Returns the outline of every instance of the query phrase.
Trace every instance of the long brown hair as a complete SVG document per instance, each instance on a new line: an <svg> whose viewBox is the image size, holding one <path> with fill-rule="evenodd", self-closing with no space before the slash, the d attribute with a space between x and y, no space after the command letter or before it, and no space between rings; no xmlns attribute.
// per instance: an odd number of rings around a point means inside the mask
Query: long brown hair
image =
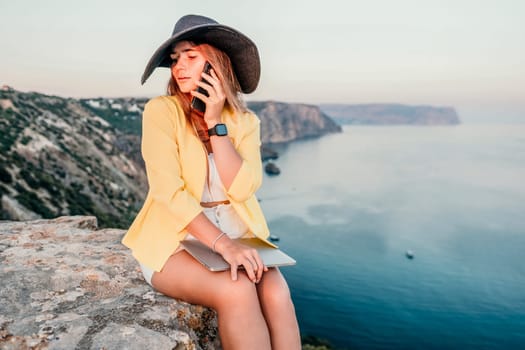
<svg viewBox="0 0 525 350"><path fill-rule="evenodd" d="M232 109L237 112L246 112L246 107L242 99L240 85L236 77L229 57L222 51L206 43L199 44L195 42L191 42L192 45L199 46L205 58L211 65L223 85L224 91L226 95L225 107ZM181 104L187 118L190 119L191 107L190 102L181 91L172 75L171 76L167 88L167 94L173 96L177 96Z"/></svg>

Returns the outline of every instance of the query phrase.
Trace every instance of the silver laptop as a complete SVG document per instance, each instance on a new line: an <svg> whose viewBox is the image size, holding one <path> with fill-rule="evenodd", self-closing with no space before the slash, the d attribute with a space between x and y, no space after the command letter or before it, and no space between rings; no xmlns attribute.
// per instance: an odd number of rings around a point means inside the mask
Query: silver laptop
<svg viewBox="0 0 525 350"><path fill-rule="evenodd" d="M245 245L255 248L258 252L262 260L267 267L284 266L295 265L296 261L276 247L258 238L240 238L236 240ZM230 269L230 265L224 260L220 254L214 252L208 247L199 241L194 239L190 240L185 240L181 241L183 248L191 255L211 271L222 271Z"/></svg>

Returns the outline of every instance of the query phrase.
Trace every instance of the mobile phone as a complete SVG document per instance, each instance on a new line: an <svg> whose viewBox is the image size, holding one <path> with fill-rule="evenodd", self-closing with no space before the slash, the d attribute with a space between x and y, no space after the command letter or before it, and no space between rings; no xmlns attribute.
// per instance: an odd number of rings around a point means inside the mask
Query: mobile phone
<svg viewBox="0 0 525 350"><path fill-rule="evenodd" d="M191 106L193 109L203 113L205 112L206 106L204 102L200 99L194 96L191 102ZM203 72L210 74L210 72L211 66L209 62L206 62L203 69ZM205 96L209 96L208 92L204 89L202 87L198 86L196 90L196 91L201 93L205 95ZM200 78L202 82L208 83L204 78Z"/></svg>

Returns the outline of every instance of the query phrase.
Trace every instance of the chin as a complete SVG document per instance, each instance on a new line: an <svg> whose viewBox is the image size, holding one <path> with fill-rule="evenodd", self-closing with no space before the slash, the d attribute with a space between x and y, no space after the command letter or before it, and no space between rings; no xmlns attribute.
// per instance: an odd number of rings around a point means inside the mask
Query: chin
<svg viewBox="0 0 525 350"><path fill-rule="evenodd" d="M179 88L181 92L188 94L193 90L196 89L196 85L195 87L189 87L186 85L183 86L179 85Z"/></svg>

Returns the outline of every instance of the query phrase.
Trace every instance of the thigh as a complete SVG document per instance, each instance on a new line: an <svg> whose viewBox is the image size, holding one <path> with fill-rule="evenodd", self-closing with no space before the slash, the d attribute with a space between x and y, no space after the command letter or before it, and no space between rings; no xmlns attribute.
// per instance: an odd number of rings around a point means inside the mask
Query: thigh
<svg viewBox="0 0 525 350"><path fill-rule="evenodd" d="M232 295L237 291L241 293L246 291L246 288L251 288L255 291L253 284L244 273L239 272L237 281L232 281L230 271L214 272L210 271L198 262L185 251L180 251L169 258L161 272L155 272L152 278L153 287L160 292L171 297L183 300L189 303L203 305L217 309L225 295Z"/></svg>

